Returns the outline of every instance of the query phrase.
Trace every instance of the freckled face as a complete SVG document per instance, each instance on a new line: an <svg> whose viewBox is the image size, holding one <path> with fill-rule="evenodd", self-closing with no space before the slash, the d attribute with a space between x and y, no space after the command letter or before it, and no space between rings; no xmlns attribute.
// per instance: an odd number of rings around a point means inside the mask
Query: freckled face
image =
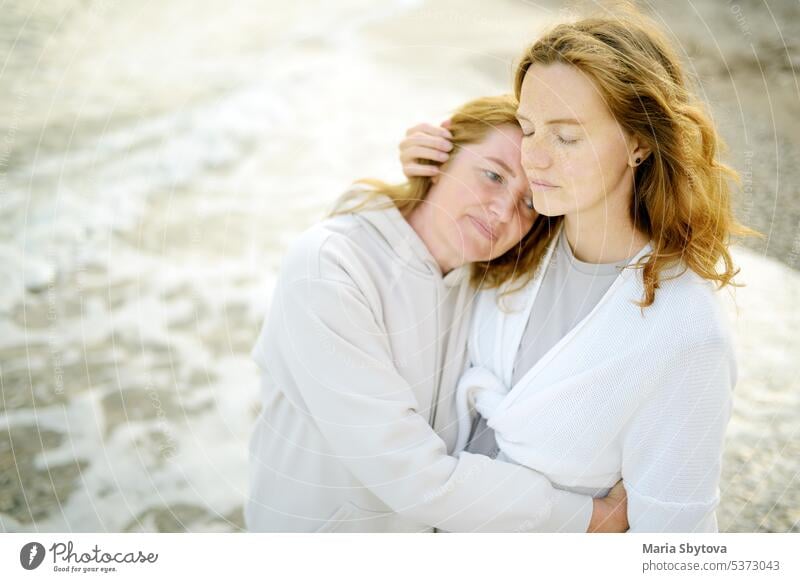
<svg viewBox="0 0 800 582"><path fill-rule="evenodd" d="M607 204L626 204L632 194L633 175L628 164L630 138L612 115L593 81L577 68L568 64L557 63L548 65L534 64L528 69L522 85L518 115L524 136L522 142L522 163L529 179L535 208L540 213L548 216L575 215L595 210L603 211Z"/></svg>
<svg viewBox="0 0 800 582"><path fill-rule="evenodd" d="M453 257L453 266L496 258L517 244L530 229L536 216L530 196L528 181L520 161L521 129L515 125L504 125L492 130L482 142L461 146L445 165L426 198L432 217L432 227L436 240L434 244L444 249Z"/></svg>

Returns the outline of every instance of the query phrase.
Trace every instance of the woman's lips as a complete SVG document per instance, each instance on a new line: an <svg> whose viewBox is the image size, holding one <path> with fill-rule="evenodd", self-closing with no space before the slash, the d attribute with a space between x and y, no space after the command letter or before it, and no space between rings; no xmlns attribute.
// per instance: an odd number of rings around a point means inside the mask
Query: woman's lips
<svg viewBox="0 0 800 582"><path fill-rule="evenodd" d="M486 239L492 242L496 241L496 236L491 228L483 222L476 218L472 216L468 216L472 222L478 232L483 235Z"/></svg>
<svg viewBox="0 0 800 582"><path fill-rule="evenodd" d="M557 188L558 186L542 180L530 180L530 184L533 189L550 189Z"/></svg>

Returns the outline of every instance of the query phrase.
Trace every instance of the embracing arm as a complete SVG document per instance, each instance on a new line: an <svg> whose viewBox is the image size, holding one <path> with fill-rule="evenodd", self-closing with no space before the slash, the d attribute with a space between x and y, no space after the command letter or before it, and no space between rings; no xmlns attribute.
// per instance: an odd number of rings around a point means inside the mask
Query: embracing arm
<svg viewBox="0 0 800 582"><path fill-rule="evenodd" d="M329 277L308 271L292 281L280 282L273 300L271 331L280 341L272 343L310 415L334 453L362 484L393 510L414 520L449 531L542 531L563 529L563 521L569 521L584 532L592 511L592 498L558 490L542 475L523 467L464 452L457 458L448 455L445 444L422 415L411 388L395 369L387 334L361 290L344 276Z"/></svg>
<svg viewBox="0 0 800 582"><path fill-rule="evenodd" d="M719 485L724 434L731 413L733 385L735 381L735 365L732 351L724 338L715 338L685 350L655 382L654 389L632 419L624 440L622 472L628 494L628 514L632 532L717 532L715 510L719 500Z"/></svg>

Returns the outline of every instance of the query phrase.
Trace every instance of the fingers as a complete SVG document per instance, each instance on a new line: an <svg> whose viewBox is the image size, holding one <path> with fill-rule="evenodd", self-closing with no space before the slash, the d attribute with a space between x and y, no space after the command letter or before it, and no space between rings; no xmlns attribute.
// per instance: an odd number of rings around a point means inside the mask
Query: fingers
<svg viewBox="0 0 800 582"><path fill-rule="evenodd" d="M432 136L428 134L421 133L417 133L406 137L400 144L400 149L404 150L410 147L420 146L432 148L444 152L448 152L453 148L452 144L447 138Z"/></svg>
<svg viewBox="0 0 800 582"><path fill-rule="evenodd" d="M424 159L440 163L446 161L449 156L448 152L452 150L452 145L448 140L423 134L416 134L403 140L399 146L401 162L405 163L413 161L415 159Z"/></svg>
<svg viewBox="0 0 800 582"><path fill-rule="evenodd" d="M436 126L426 123L419 124L411 128L406 131L406 136L411 136L415 134L427 134L433 136L440 137L449 140L453 138L453 136L447 128L449 125L449 119L445 122L443 122L442 126ZM443 125L447 122L447 126Z"/></svg>
<svg viewBox="0 0 800 582"><path fill-rule="evenodd" d="M423 164L409 163L408 164L404 164L403 169L404 174L408 177L421 176L436 176L439 172L439 168L435 166Z"/></svg>
<svg viewBox="0 0 800 582"><path fill-rule="evenodd" d="M422 123L411 128L406 132L406 138L399 144L400 156L404 174L408 177L421 176L436 176L439 172L438 165L446 162L449 158L449 153L453 148L451 141L452 135L447 128L434 126L426 123ZM419 163L422 161L432 161L434 165Z"/></svg>
<svg viewBox="0 0 800 582"><path fill-rule="evenodd" d="M449 154L437 149L431 147L417 146L411 146L401 151L400 157L402 164L410 163L420 159L425 160L442 163L448 160Z"/></svg>

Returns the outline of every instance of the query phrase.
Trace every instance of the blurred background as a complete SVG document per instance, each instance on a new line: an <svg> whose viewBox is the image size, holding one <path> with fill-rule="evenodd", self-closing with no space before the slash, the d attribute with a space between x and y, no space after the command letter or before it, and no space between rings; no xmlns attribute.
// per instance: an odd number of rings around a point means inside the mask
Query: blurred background
<svg viewBox="0 0 800 582"><path fill-rule="evenodd" d="M0 531L240 531L247 486L247 443L259 407L257 368L248 355L270 302L275 273L287 243L324 214L336 196L358 177L401 178L396 148L407 127L421 121L440 122L459 104L478 95L510 92L514 58L545 26L575 13L558 2L509 0L267 1L4 0L0 14ZM800 379L800 4L795 0L679 0L640 4L671 36L729 145L728 159L743 175L736 209L741 220L765 234L734 251L745 287L727 294L738 353L739 376L725 454L719 520L721 531L800 531Z"/></svg>

